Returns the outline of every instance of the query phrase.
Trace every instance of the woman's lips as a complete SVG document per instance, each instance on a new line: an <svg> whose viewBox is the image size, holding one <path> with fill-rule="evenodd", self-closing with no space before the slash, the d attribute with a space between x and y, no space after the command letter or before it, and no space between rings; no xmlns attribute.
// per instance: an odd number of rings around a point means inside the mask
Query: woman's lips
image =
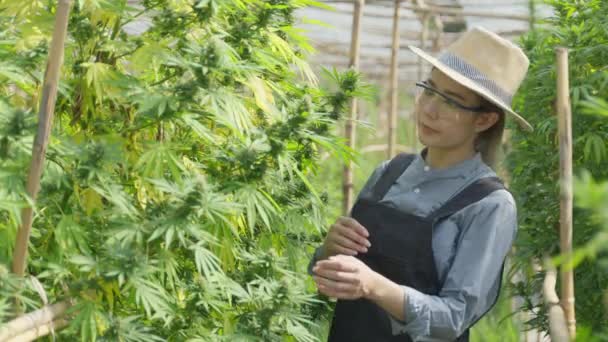
<svg viewBox="0 0 608 342"><path fill-rule="evenodd" d="M423 132L425 134L436 134L440 132L436 130L431 128L430 127L425 125L421 123L419 123L420 128Z"/></svg>

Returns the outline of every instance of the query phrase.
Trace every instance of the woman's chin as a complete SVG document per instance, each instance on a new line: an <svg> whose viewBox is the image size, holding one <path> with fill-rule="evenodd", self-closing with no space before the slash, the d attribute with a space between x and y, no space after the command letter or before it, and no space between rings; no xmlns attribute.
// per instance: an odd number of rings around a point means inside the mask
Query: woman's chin
<svg viewBox="0 0 608 342"><path fill-rule="evenodd" d="M429 134L420 129L418 131L418 138L420 142L424 145L431 145L439 143L441 143L441 139L440 134L434 134L436 133Z"/></svg>
<svg viewBox="0 0 608 342"><path fill-rule="evenodd" d="M450 146L450 144L438 135L436 136L426 136L423 134L419 134L418 139L421 144L428 148L436 148L443 149L449 146Z"/></svg>

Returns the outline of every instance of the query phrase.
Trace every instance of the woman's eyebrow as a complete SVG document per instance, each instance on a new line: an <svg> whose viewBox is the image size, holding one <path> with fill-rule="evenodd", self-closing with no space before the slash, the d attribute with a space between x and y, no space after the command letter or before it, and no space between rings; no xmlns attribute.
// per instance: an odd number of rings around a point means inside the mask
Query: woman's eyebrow
<svg viewBox="0 0 608 342"><path fill-rule="evenodd" d="M450 95L458 98L462 100L462 101L466 101L466 99L461 95L457 93L450 91L446 90L445 93L448 95ZM428 83L434 88L437 88L435 83L430 79L428 79L427 82Z"/></svg>

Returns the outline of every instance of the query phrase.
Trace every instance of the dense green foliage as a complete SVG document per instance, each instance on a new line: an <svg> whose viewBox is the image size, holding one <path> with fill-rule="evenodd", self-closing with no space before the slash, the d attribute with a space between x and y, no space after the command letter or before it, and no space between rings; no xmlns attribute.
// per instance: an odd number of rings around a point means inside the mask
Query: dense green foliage
<svg viewBox="0 0 608 342"><path fill-rule="evenodd" d="M309 0L204 0L196 1L144 0L141 7L130 8L125 0L76 0L71 15L56 113L31 239L28 273L40 281L51 303L68 297L76 300L69 328L62 331L60 339L143 341L293 340L313 341L311 320L325 305L315 298L312 282L304 272L310 250L302 247L318 244L318 231L324 226L325 195L314 190L307 178L318 169L321 149L348 161L353 155L332 132L352 97L370 93L353 72L326 72L331 89L322 88L304 59L311 48L293 25L295 8L316 4ZM21 207L27 204L24 187L36 123L36 111L53 23L54 1L0 1L0 281L0 316L4 322L11 317L11 297L19 295L28 308L42 305L36 291L8 274ZM141 35L128 34L124 27L144 17L151 26Z"/></svg>
<svg viewBox="0 0 608 342"><path fill-rule="evenodd" d="M600 229L595 237L586 244L575 251L575 266L582 260L588 260L594 263L596 267L604 270L608 269L608 181L604 180L600 182L594 180L588 171L582 171L578 178L576 179L574 188L575 192L576 205L580 208L586 209L590 214L589 218L592 223L598 225ZM603 116L603 120L608 121L608 103L604 98L593 96L582 103L583 110L586 114ZM603 330L599 332L588 329L584 332L587 336L577 333L577 340L586 341L603 341L608 340L608 328L604 325ZM606 312L608 312L608 286L605 282L603 285L603 299L598 306L603 307Z"/></svg>
<svg viewBox="0 0 608 342"><path fill-rule="evenodd" d="M573 129L573 165L575 174L587 169L593 177L599 180L608 179L608 122L602 117L583 115L588 110L590 97L594 96L604 100L608 99L608 24L605 19L608 14L608 2L599 0L577 1L553 0L549 2L555 10L555 16L549 20L547 28L533 30L523 38L521 43L531 62L528 78L523 85L516 100L516 109L531 122L535 129L534 133L527 133L516 130L513 136L509 165L512 181L510 185L518 204L520 229L517 244L517 256L521 268L532 274L530 260L541 260L545 255L559 255L559 163L557 127L554 105L556 94L555 47L564 46L570 48L570 93L572 101ZM576 311L578 325L587 327L595 332L605 328L608 315L601 304L603 293L608 287L608 269L597 265L590 260L585 260L575 269ZM590 242L600 230L600 226L590 218L588 209L577 208L574 213L574 245L579 248ZM525 309L530 310L540 303L532 301L536 294L540 293L542 273L516 285L517 292L529 298ZM542 313L530 323L535 326L547 326Z"/></svg>

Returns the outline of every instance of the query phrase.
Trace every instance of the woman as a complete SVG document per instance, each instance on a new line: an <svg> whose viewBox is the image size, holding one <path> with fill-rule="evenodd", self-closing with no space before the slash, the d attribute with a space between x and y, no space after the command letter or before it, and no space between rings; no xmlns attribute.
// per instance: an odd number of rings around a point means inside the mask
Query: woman
<svg viewBox="0 0 608 342"><path fill-rule="evenodd" d="M310 270L321 293L338 299L329 336L329 341L468 341L468 329L494 305L500 290L504 260L514 239L517 227L515 200L492 171L502 138L506 116L513 118L525 129L531 129L530 125L510 108L513 96L526 74L529 62L524 53L510 42L484 29L476 28L467 32L436 59L414 47L409 48L433 66L429 79L416 85L423 91L417 98L415 110L420 142L426 147L420 155L400 155L378 167L366 183L352 209L350 217L342 217L331 227L323 244L316 252Z"/></svg>

